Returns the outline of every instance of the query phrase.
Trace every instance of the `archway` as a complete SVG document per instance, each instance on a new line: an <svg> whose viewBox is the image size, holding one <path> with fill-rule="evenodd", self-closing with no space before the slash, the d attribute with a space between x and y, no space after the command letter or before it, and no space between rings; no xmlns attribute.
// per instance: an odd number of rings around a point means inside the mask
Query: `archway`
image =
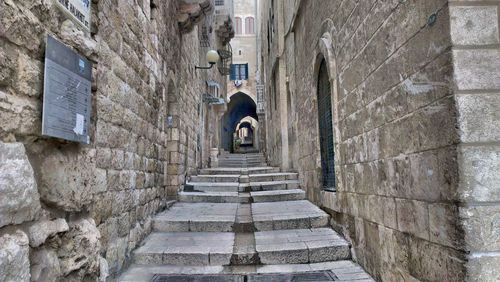
<svg viewBox="0 0 500 282"><path fill-rule="evenodd" d="M222 134L222 148L227 151L233 152L233 135L239 122L245 117L249 116L258 121L256 110L256 105L253 99L248 95L242 92L239 92L231 96L228 106L227 110L223 117Z"/></svg>

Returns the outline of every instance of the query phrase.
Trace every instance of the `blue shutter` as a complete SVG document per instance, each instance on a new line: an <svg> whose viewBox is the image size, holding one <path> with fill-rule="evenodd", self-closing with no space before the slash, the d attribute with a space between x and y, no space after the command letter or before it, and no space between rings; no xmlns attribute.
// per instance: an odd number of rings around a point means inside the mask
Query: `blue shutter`
<svg viewBox="0 0 500 282"><path fill-rule="evenodd" d="M230 69L230 79L231 81L236 80L237 74L237 69L235 64L231 64Z"/></svg>
<svg viewBox="0 0 500 282"><path fill-rule="evenodd" d="M249 75L248 74L248 64L245 64L244 67L245 71L244 72L244 78L243 76L242 80L248 80Z"/></svg>

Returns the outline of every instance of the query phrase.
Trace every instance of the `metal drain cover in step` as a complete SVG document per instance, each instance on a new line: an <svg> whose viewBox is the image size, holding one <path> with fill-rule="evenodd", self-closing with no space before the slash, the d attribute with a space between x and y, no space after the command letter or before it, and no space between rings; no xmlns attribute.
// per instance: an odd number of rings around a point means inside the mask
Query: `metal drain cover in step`
<svg viewBox="0 0 500 282"><path fill-rule="evenodd" d="M277 273L255 274L242 275L236 274L204 274L196 275L188 274L190 275L167 274L164 275L160 274L155 275L150 282L318 282L337 281L339 280L332 271L314 271L312 272L290 273Z"/></svg>
<svg viewBox="0 0 500 282"><path fill-rule="evenodd" d="M184 275L174 274L165 274L167 275L160 274L156 274L151 280L151 282L244 282L244 276L235 274L199 274L201 275L195 274Z"/></svg>
<svg viewBox="0 0 500 282"><path fill-rule="evenodd" d="M289 273L283 273L261 274L253 274L247 275L247 282L315 282L338 281L338 278L330 271L317 271L315 272Z"/></svg>

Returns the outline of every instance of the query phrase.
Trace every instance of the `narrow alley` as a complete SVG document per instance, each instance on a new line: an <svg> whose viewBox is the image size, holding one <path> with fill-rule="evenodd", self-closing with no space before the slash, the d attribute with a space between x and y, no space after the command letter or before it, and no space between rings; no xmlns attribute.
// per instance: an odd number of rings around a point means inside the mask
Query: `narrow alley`
<svg viewBox="0 0 500 282"><path fill-rule="evenodd" d="M500 282L500 75L500 0L0 0L0 282L56 281L143 282L191 281L280 282L297 281Z"/></svg>
<svg viewBox="0 0 500 282"><path fill-rule="evenodd" d="M262 154L227 154L219 160L219 168L202 169L199 175L192 176L179 194L179 201L164 212L158 214L153 220L153 232L145 240L144 244L134 252L134 264L119 280L132 282L189 280L188 275L198 276L196 281L282 281L284 276L290 281L373 281L363 269L350 260L349 244L329 227L329 215L305 199L305 192L298 187L297 173L282 172L276 167L268 167Z"/></svg>

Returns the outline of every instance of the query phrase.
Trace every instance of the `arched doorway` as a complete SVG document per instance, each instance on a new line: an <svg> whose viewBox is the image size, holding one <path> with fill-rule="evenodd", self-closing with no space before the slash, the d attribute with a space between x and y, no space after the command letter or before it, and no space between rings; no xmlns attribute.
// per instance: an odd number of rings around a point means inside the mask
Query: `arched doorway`
<svg viewBox="0 0 500 282"><path fill-rule="evenodd" d="M322 174L322 183L324 189L335 189L334 149L334 140L332 120L331 89L331 84L329 78L326 62L323 58L321 62L318 75L317 87L318 119L320 143L321 162Z"/></svg>
<svg viewBox="0 0 500 282"><path fill-rule="evenodd" d="M222 148L227 151L233 152L233 137L237 126L243 118L249 116L258 121L256 110L256 105L253 99L248 95L242 92L239 92L231 96L230 102L228 104L227 110L223 117L222 134Z"/></svg>

